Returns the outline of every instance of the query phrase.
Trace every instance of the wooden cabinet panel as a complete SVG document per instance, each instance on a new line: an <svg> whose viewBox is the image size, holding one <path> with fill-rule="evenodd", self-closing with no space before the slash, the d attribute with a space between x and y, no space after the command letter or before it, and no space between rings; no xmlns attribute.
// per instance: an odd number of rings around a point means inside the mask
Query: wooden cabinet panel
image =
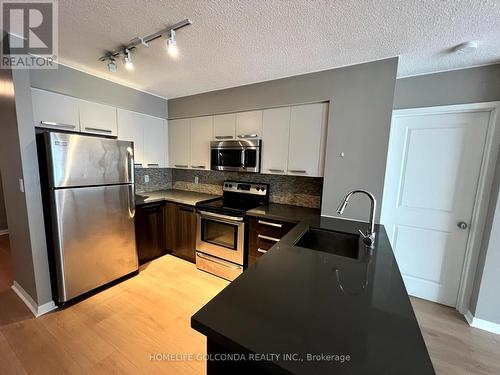
<svg viewBox="0 0 500 375"><path fill-rule="evenodd" d="M219 141L235 139L236 135L236 114L234 113L229 114L217 115L213 116L214 139Z"/></svg>
<svg viewBox="0 0 500 375"><path fill-rule="evenodd" d="M96 134L117 136L117 129L116 108L111 106L80 100L79 103L80 127L82 132Z"/></svg>
<svg viewBox="0 0 500 375"><path fill-rule="evenodd" d="M153 116L141 115L141 121L144 131L144 162L146 167L158 167L162 168L166 167L167 153L167 136L166 121L163 119L152 117Z"/></svg>
<svg viewBox="0 0 500 375"><path fill-rule="evenodd" d="M308 176L323 176L324 146L328 105L325 103L316 103L291 107L289 152L288 161L288 174Z"/></svg>
<svg viewBox="0 0 500 375"><path fill-rule="evenodd" d="M163 204L159 203L137 207L135 219L136 237L136 242L139 261L141 264L156 258L165 254L164 221Z"/></svg>
<svg viewBox="0 0 500 375"><path fill-rule="evenodd" d="M194 207L186 206L173 203L167 202L165 206L165 247L174 255L194 263L195 262L196 240L196 231L197 219Z"/></svg>
<svg viewBox="0 0 500 375"><path fill-rule="evenodd" d="M236 114L236 136L238 139L253 138L262 138L262 115L263 111L258 110L254 111L240 112Z"/></svg>
<svg viewBox="0 0 500 375"><path fill-rule="evenodd" d="M189 168L190 162L190 119L180 119L178 120L169 120L168 127L169 149L169 163L171 168Z"/></svg>
<svg viewBox="0 0 500 375"><path fill-rule="evenodd" d="M190 167L193 169L198 169L205 170L210 169L210 142L213 136L213 116L205 116L201 117L192 118L190 122Z"/></svg>
<svg viewBox="0 0 500 375"><path fill-rule="evenodd" d="M277 108L265 110L263 112L262 163L262 173L279 174L285 174L287 170L288 158L289 135L290 123L290 107Z"/></svg>
<svg viewBox="0 0 500 375"><path fill-rule="evenodd" d="M32 90L32 101L35 126L38 126L63 130L80 131L79 112L79 100L75 98L67 96L33 88Z"/></svg>

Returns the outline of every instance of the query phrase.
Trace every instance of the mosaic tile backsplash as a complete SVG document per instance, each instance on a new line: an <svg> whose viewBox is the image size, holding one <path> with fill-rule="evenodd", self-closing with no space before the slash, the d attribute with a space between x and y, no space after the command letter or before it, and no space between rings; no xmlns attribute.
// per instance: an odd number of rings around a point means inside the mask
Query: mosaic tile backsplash
<svg viewBox="0 0 500 375"><path fill-rule="evenodd" d="M172 187L176 189L202 192L212 194L221 195L223 181L228 180L261 183L266 183L270 185L270 201L274 203L287 204L315 208L320 208L323 183L323 178L304 177L261 174L233 172L186 170L177 169L172 169ZM196 176L199 179L198 184L193 183Z"/></svg>
<svg viewBox="0 0 500 375"><path fill-rule="evenodd" d="M164 168L135 168L135 189L137 193L150 192L159 190L172 189L172 170ZM144 177L149 175L149 181L147 184Z"/></svg>

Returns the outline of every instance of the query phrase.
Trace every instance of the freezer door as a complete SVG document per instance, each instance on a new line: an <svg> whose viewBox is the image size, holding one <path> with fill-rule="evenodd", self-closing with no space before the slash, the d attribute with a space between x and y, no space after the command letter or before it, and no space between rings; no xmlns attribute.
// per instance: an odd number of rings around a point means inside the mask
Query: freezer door
<svg viewBox="0 0 500 375"><path fill-rule="evenodd" d="M44 134L47 153L49 177L49 187L53 188L126 183L132 183L134 174L133 143L106 138L64 133L48 132Z"/></svg>
<svg viewBox="0 0 500 375"><path fill-rule="evenodd" d="M127 274L138 269L138 261L136 249L134 225L134 216L135 212L133 184L108 186L53 190L51 194L51 201L53 213L54 247L56 263L59 302L64 302Z"/></svg>

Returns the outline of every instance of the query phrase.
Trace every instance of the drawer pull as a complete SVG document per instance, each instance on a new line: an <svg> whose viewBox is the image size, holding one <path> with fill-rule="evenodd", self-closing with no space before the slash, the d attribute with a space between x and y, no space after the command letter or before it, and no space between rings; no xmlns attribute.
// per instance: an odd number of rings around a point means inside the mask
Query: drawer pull
<svg viewBox="0 0 500 375"><path fill-rule="evenodd" d="M258 224L269 226L273 227L282 228L283 224L276 223L260 220L258 220Z"/></svg>
<svg viewBox="0 0 500 375"><path fill-rule="evenodd" d="M142 163L134 163L134 166L137 167L142 167Z"/></svg>
<svg viewBox="0 0 500 375"><path fill-rule="evenodd" d="M258 248L257 251L264 254L267 253L268 250L263 250L265 249Z"/></svg>
<svg viewBox="0 0 500 375"><path fill-rule="evenodd" d="M155 167L154 166L158 167L160 165L157 163L148 163L147 165L151 167Z"/></svg>
<svg viewBox="0 0 500 375"><path fill-rule="evenodd" d="M258 233L258 238L266 240L275 242L279 242L281 240L277 238L276 238L263 235L259 234Z"/></svg>
<svg viewBox="0 0 500 375"><path fill-rule="evenodd" d="M99 128L89 127L85 127L85 130L97 132L101 132L111 134L112 132L112 130Z"/></svg>
<svg viewBox="0 0 500 375"><path fill-rule="evenodd" d="M175 164L174 166L178 168L188 168L188 165L183 165Z"/></svg>

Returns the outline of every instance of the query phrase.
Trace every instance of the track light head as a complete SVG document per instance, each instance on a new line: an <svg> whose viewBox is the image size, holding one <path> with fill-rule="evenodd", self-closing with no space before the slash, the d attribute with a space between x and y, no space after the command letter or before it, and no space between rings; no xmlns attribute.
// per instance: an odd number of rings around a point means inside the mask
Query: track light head
<svg viewBox="0 0 500 375"><path fill-rule="evenodd" d="M130 51L127 49L125 49L123 53L124 55L124 64L126 69L129 70L133 70L134 68L134 66L132 62L131 55Z"/></svg>
<svg viewBox="0 0 500 375"><path fill-rule="evenodd" d="M168 54L172 57L177 57L178 53L178 51L175 36L175 29L174 31L173 29L169 31L169 36L167 40L167 48Z"/></svg>
<svg viewBox="0 0 500 375"><path fill-rule="evenodd" d="M114 73L117 71L117 66L116 61L114 57L109 57L107 67L108 67L108 71Z"/></svg>

